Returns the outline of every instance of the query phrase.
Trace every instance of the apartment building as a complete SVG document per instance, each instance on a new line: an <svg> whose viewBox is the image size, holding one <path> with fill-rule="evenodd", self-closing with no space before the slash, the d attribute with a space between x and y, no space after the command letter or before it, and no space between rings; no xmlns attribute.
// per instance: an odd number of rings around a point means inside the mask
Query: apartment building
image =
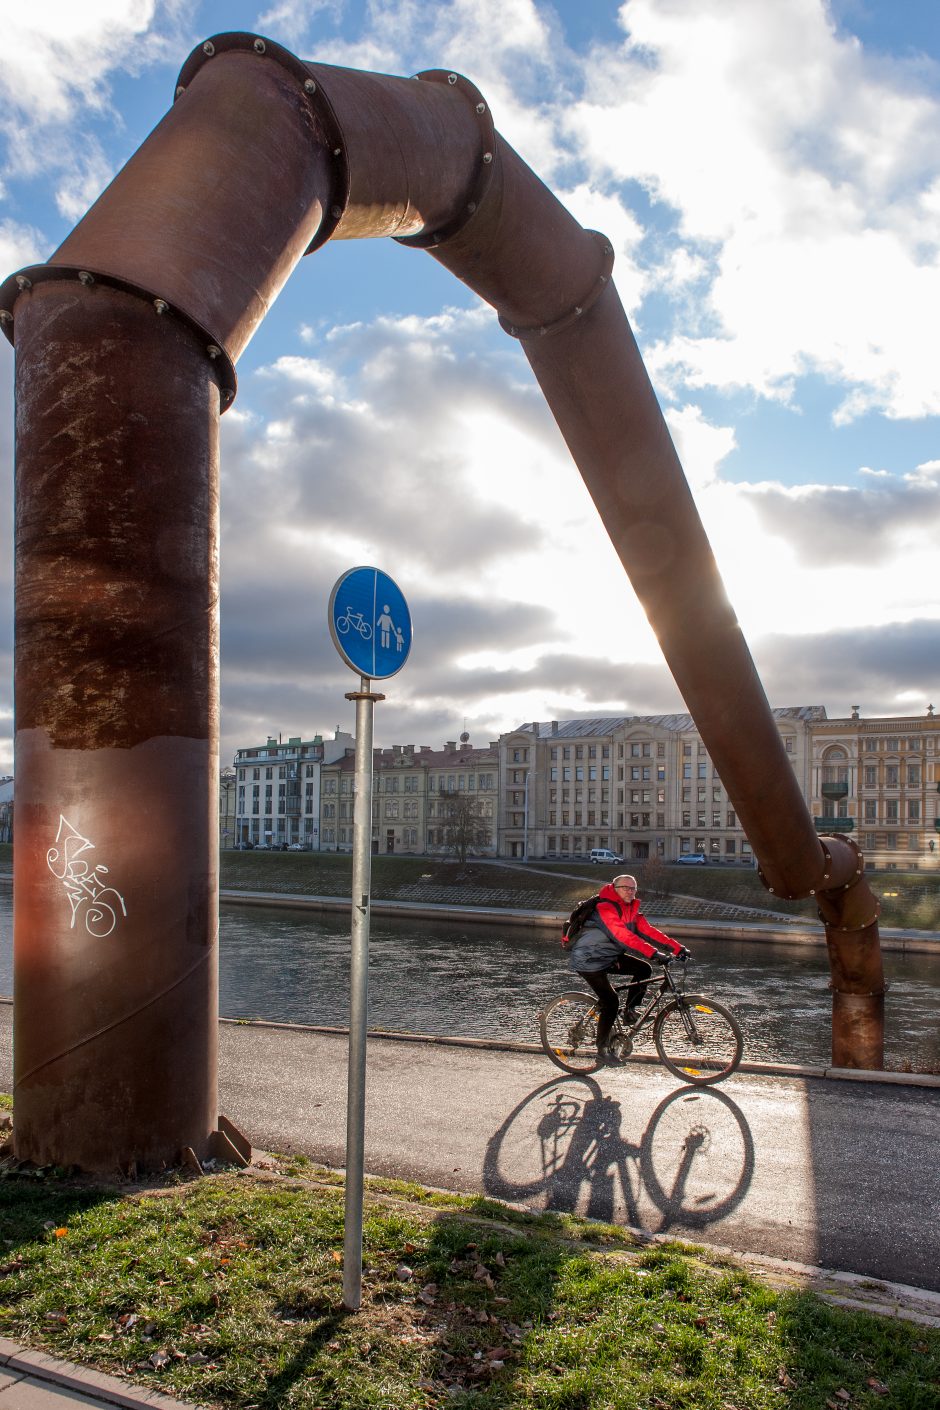
<svg viewBox="0 0 940 1410"><path fill-rule="evenodd" d="M593 848L606 847L635 862L657 856L669 862L685 852L703 852L710 861L745 862L752 860L751 848L715 768L689 714L673 714L641 717L616 716L524 724L500 738L500 773L499 856L523 858L560 857L587 858ZM784 747L806 796L810 775L810 730L814 721L825 718L824 707L802 706L773 711Z"/></svg>
<svg viewBox="0 0 940 1410"><path fill-rule="evenodd" d="M234 829L236 845L277 847L296 846L319 851L321 843L321 767L343 757L355 744L353 735L337 729L332 740L318 734L307 740L300 737L276 738L269 736L265 744L236 750L234 763L237 789Z"/></svg>
<svg viewBox="0 0 940 1410"><path fill-rule="evenodd" d="M915 869L938 864L940 841L940 724L930 704L924 715L863 718L859 706L853 707L850 716L815 722L812 732L812 779L806 795L820 832L845 832L854 836L872 866L890 869Z"/></svg>
<svg viewBox="0 0 940 1410"><path fill-rule="evenodd" d="M472 800L487 840L473 849L480 855L496 855L497 840L497 808L500 746L494 741L485 747L472 746L466 733L458 741L448 741L440 751L427 746L398 745L373 752L372 851L378 854L431 854L448 852L448 820L453 811L453 800ZM342 758L322 767L321 850L352 851L355 802L355 749L348 749Z"/></svg>
<svg viewBox="0 0 940 1410"><path fill-rule="evenodd" d="M689 852L702 852L711 863L752 862L752 850L723 783L689 714L646 715L525 723L485 746L473 746L467 733L436 750L429 746L399 745L374 751L372 845L374 853L442 854L450 850L446 831L455 800L473 799L487 840L472 850L506 858L587 858L594 847L610 848L632 862L658 856L668 863ZM904 868L940 865L940 730L931 705L925 715L864 718L856 707L847 718L830 719L822 705L779 707L773 713L785 752L820 832L852 833L874 866ZM237 798L234 835L241 843L302 846L333 851L352 851L355 795L354 739L338 730L333 740L269 739L265 745L236 752Z"/></svg>

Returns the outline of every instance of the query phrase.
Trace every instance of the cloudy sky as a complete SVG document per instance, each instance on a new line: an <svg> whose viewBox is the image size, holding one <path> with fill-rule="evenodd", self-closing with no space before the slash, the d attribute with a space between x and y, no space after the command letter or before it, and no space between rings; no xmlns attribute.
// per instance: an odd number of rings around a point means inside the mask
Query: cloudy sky
<svg viewBox="0 0 940 1410"><path fill-rule="evenodd" d="M266 34L305 58L405 75L436 66L466 73L487 95L498 128L584 225L603 230L614 243L619 288L772 704L824 704L831 714L919 713L940 698L940 615L935 546L940 523L940 7L931 0L566 0L273 0L269 6L189 0L0 0L5 42L0 81L0 272L46 259L170 105L179 69L195 44L225 28ZM223 756L267 737L353 727L344 693L358 682L336 655L325 624L331 585L350 566L373 563L398 580L411 605L415 634L411 658L376 711L376 741L437 744L467 728L479 743L526 719L666 711L683 707L660 652L516 343L500 331L492 311L422 252L381 242L335 242L302 263L239 364L240 396L223 420ZM12 761L12 350L0 339L0 773Z"/></svg>

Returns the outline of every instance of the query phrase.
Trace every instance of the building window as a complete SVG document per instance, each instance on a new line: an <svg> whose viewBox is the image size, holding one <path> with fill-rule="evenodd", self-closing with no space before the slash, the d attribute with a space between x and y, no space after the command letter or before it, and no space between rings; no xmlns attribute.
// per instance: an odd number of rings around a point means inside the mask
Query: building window
<svg viewBox="0 0 940 1410"><path fill-rule="evenodd" d="M863 771L864 777L864 786L868 788L873 788L877 787L877 766L865 766Z"/></svg>
<svg viewBox="0 0 940 1410"><path fill-rule="evenodd" d="M785 753L792 754L795 750L795 737L787 735L784 738Z"/></svg>

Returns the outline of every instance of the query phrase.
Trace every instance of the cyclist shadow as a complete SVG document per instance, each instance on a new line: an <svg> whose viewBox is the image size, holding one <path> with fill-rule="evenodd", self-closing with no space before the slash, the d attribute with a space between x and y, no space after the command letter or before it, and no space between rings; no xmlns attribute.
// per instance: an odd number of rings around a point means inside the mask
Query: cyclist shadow
<svg viewBox="0 0 940 1410"><path fill-rule="evenodd" d="M624 1114L620 1104L591 1078L573 1076L544 1083L516 1106L489 1140L483 1166L483 1183L487 1194L501 1199L534 1204L543 1209L577 1213L608 1222L623 1222L659 1233L674 1228L701 1229L724 1218L745 1198L754 1175L754 1143L741 1109L725 1094L709 1088L682 1087L660 1102L635 1140L623 1130Z"/></svg>

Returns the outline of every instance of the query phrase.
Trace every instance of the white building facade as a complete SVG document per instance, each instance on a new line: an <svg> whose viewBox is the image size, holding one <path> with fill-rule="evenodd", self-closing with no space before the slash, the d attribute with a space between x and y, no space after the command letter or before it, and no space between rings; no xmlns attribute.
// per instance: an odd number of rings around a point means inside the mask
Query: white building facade
<svg viewBox="0 0 940 1410"><path fill-rule="evenodd" d="M324 763L331 763L355 747L355 737L338 729L332 739L325 739L319 734L305 741L299 736L286 739L269 737L266 744L237 750L234 762L237 792L235 819L235 846L302 847L307 850L321 850L321 769Z"/></svg>

